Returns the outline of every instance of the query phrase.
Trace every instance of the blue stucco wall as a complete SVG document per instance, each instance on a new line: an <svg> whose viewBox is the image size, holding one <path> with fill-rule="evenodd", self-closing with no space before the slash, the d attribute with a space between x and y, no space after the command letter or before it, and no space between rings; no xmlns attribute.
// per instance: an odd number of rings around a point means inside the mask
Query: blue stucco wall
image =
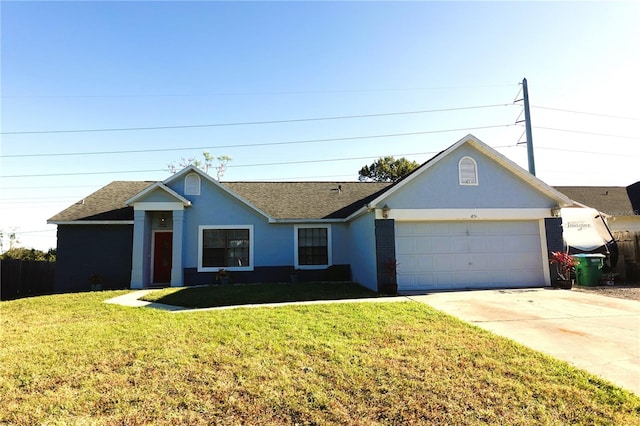
<svg viewBox="0 0 640 426"><path fill-rule="evenodd" d="M385 201L390 208L416 209L423 208L551 208L555 206L556 202L533 188L527 183L514 175L474 148L468 145L463 145L420 175L408 183L400 190L389 196ZM478 173L478 186L459 185L458 162L463 156L470 156L476 161Z"/></svg>
<svg viewBox="0 0 640 426"><path fill-rule="evenodd" d="M289 267L294 265L295 247L294 223L269 223L267 218L206 179L202 179L201 194L184 196L193 203L184 210L183 268L191 281L197 282L202 279L194 276L198 263L198 248L199 226L204 225L253 225L254 246L253 251L253 266L256 271L264 271L260 274L267 280L272 276L281 276L279 270L262 269L266 267ZM331 223L332 245L332 265L347 265L350 259L349 244L349 225L342 223ZM169 184L171 189L182 195L184 190L184 181L182 177ZM244 277L248 281L261 280L256 274L234 272L233 276ZM206 277L206 282L211 280L210 273ZM323 223L319 226L327 225Z"/></svg>
<svg viewBox="0 0 640 426"><path fill-rule="evenodd" d="M59 293L63 292L86 291L90 289L89 277L94 274L99 274L104 278L103 289L128 288L131 276L133 225L58 225L58 237L55 284L54 291Z"/></svg>

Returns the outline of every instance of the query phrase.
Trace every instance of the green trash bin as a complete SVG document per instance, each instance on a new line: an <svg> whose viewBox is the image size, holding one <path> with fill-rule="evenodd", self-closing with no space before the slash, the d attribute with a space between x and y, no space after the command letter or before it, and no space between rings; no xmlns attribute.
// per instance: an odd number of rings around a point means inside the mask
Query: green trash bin
<svg viewBox="0 0 640 426"><path fill-rule="evenodd" d="M605 256L601 254L577 254L572 256L579 261L579 264L575 266L576 280L577 284L583 286L597 286L602 278L602 269Z"/></svg>

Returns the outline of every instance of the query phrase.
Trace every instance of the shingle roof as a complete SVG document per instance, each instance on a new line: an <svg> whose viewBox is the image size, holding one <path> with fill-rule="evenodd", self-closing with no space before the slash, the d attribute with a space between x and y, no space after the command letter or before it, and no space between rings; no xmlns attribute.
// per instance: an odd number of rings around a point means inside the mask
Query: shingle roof
<svg viewBox="0 0 640 426"><path fill-rule="evenodd" d="M638 213L634 212L625 187L605 186L558 186L554 188L572 199L587 206L609 215L614 216L631 216Z"/></svg>
<svg viewBox="0 0 640 426"><path fill-rule="evenodd" d="M345 218L362 207L392 184L389 183L355 182L227 182L222 184L259 209L276 219L338 219ZM133 208L125 206L125 201L147 188L156 182L124 181L115 181L90 195L49 219L50 222L88 221L93 220L133 220Z"/></svg>
<svg viewBox="0 0 640 426"><path fill-rule="evenodd" d="M85 221L99 220L101 221L116 220L133 220L133 208L125 206L125 201L153 184L155 182L143 181L114 181L64 210L48 220L52 222Z"/></svg>
<svg viewBox="0 0 640 426"><path fill-rule="evenodd" d="M355 182L229 182L223 184L252 204L276 219L322 219L345 218L366 204L382 191L389 187L391 183Z"/></svg>

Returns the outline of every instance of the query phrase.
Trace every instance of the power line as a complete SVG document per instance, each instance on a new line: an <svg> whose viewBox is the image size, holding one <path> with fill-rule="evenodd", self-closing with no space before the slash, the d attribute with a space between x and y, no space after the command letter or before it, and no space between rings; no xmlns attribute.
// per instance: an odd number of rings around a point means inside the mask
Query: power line
<svg viewBox="0 0 640 426"><path fill-rule="evenodd" d="M631 155L628 153L621 153L617 154L617 153L589 151L570 149L558 148L538 146L537 145L536 149L541 149L545 150L558 151L575 153L586 154L600 155L616 157L623 157L627 158L632 157L640 157L640 155Z"/></svg>
<svg viewBox="0 0 640 426"><path fill-rule="evenodd" d="M38 189L54 189L58 190L58 189L81 188L95 188L97 185L77 185L73 186L28 186L10 187L6 187L0 186L0 190L17 190Z"/></svg>
<svg viewBox="0 0 640 426"><path fill-rule="evenodd" d="M565 129L556 128L539 126L533 126L534 128L541 129L566 132L581 134L600 136L606 137L623 138L623 139L636 140L640 139L637 137L618 135L599 133L582 131Z"/></svg>
<svg viewBox="0 0 640 426"><path fill-rule="evenodd" d="M119 128L83 129L61 130L27 131L20 131L0 132L0 134L7 135L46 134L73 133L105 132L128 131L137 131L160 130L175 129L198 128L223 127L253 125L275 124L334 120L391 116L418 114L455 111L487 108L511 106L513 104L496 104L492 105L486 105L427 110L397 112L355 115L339 116L278 120L262 121L240 122L188 125L141 127Z"/></svg>
<svg viewBox="0 0 640 426"><path fill-rule="evenodd" d="M403 88L365 89L321 90L291 91L257 92L225 92L203 93L198 94L194 93L155 94L104 95L6 95L0 96L0 98L5 99L46 98L143 98L174 97L202 97L225 96L241 96L264 95L287 95L310 94L370 93L381 92L396 92L426 90L442 90L465 89L510 87L514 84L495 84L491 85L461 86L447 86L425 87Z"/></svg>
<svg viewBox="0 0 640 426"><path fill-rule="evenodd" d="M188 150L233 148L282 145L327 142L378 138L411 136L459 131L479 130L484 129L513 126L515 124L503 124L499 125L495 125L476 127L449 129L403 133L371 135L348 137L291 141L243 144L208 146L177 148L133 150L106 151L84 152L60 153L28 154L0 155L0 158L50 157L69 156L92 155L104 155L127 154L157 152L182 151Z"/></svg>
<svg viewBox="0 0 640 426"><path fill-rule="evenodd" d="M114 174L137 173L162 172L166 172L168 170L156 169L150 170L139 170L117 171L86 172L65 173L55 174L44 174L22 175L14 175L0 176L0 178L13 178L36 177L46 177L69 176L92 175Z"/></svg>
<svg viewBox="0 0 640 426"><path fill-rule="evenodd" d="M332 178L333 181L336 178L343 178L352 177L356 176L356 173L349 173L351 174L331 175L309 176L300 176L284 177L280 177L265 179L254 179L251 181L262 182L285 181L292 181L306 179L321 179L319 178L325 179Z"/></svg>
<svg viewBox="0 0 640 426"><path fill-rule="evenodd" d="M325 162L349 161L354 160L360 160L376 158L380 158L382 155L377 155L375 156L351 157L343 158L339 158L319 160L306 160L283 162L264 163L260 163L245 165L229 165L228 168L235 167L250 167L273 166L277 165L298 164L305 164ZM430 154L434 154L436 152L421 152L419 153L414 153L392 154L393 157L400 156L409 156Z"/></svg>
<svg viewBox="0 0 640 426"><path fill-rule="evenodd" d="M262 163L239 165L230 165L227 167L234 167L238 168L247 167L276 166L274 165L302 164L357 160L379 158L380 155L375 156L340 158L317 160L306 160L268 163ZM15 177L43 177L81 175L111 174L122 173L162 172L167 172L167 170L141 170L136 171L124 171L84 172L64 174L31 175L11 176L1 176L6 178ZM587 154L621 157L638 157L627 154L618 154L607 152L586 151L579 149L568 149L539 146L535 149L548 150ZM257 179L254 181L269 181L282 180L305 179L326 178L352 176L354 174L346 174L342 175L308 176L275 178L265 179ZM391 154L394 156L409 156L435 154L436 150L430 152ZM519 145L502 145L498 146L493 146L494 149L511 148L519 148ZM14 187L8 189L29 189L52 188L59 188L57 187ZM22 198L18 200L41 200L41 198ZM59 203L62 201L46 201L47 204L55 203ZM11 203L27 203L27 201L11 201ZM68 188L81 188L85 186L70 186ZM54 199L64 199L62 196ZM5 198L5 202L10 201ZM91 187L95 188L95 186L86 186ZM51 200L55 198L47 198Z"/></svg>
<svg viewBox="0 0 640 426"><path fill-rule="evenodd" d="M342 158L323 159L311 160L288 161L267 163L243 164L231 164L227 166L230 168L240 168L285 165L292 164L306 164L326 162L333 162L379 158L380 155L369 156ZM150 170L109 171L91 172L80 172L70 173L48 174L26 175L18 175L0 176L2 178L42 177L76 176L85 175L93 175L135 173L167 172L167 169L152 169ZM580 153L584 153L611 156L618 156L629 157L629 154L614 154L606 152L592 152L581 150L574 150L555 148L537 147L538 149L557 150ZM417 153L392 154L392 156L407 156L433 154L435 152L421 152ZM493 146L494 149L518 147L513 145Z"/></svg>
<svg viewBox="0 0 640 426"><path fill-rule="evenodd" d="M640 118L629 117L614 115L605 114L589 112L571 110L556 108L540 106L531 106L534 108L548 110L564 112L587 115L604 117L620 119L629 120L640 121Z"/></svg>
<svg viewBox="0 0 640 426"><path fill-rule="evenodd" d="M228 165L229 168L255 167L276 165L299 164L306 164L324 162L332 162L364 159L379 158L380 155L373 156L354 157L346 158L321 159L315 160L306 160L266 163ZM167 172L167 170L160 170L157 169L153 170L118 171L85 172L64 173L50 174L24 175L18 175L0 176L0 177L5 178L41 177L50 177L69 176L88 175L111 174L134 173L163 172ZM404 156L428 154L431 152L427 152L423 153L393 154L393 156Z"/></svg>

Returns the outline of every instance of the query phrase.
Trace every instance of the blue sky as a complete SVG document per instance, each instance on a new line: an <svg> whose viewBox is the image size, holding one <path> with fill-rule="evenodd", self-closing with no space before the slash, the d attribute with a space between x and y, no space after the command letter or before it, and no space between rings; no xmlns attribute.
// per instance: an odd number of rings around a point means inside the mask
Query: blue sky
<svg viewBox="0 0 640 426"><path fill-rule="evenodd" d="M234 158L222 180L356 180L359 168L384 155L405 156L421 163L470 132L525 168L527 162L522 125L515 125L523 104L515 103L523 77L529 81L537 176L552 185L627 185L640 180L639 115L636 103L640 95L640 7L637 3L551 2L445 2L370 3L366 2L1 2L1 73L0 228L7 233L15 228L23 246L42 248L55 246L55 226L46 225L47 218L113 180L161 180L169 176L166 165L205 151ZM60 132L68 130L94 130L216 124L209 127L122 131ZM245 123L397 113L412 113L371 117L255 124Z"/></svg>

